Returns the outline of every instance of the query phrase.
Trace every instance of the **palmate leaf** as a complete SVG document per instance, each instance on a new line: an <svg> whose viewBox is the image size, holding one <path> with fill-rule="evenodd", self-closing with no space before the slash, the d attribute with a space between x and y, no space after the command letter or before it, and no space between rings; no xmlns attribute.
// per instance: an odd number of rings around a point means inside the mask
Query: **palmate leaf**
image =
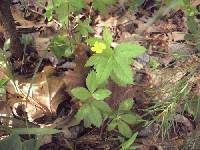
<svg viewBox="0 0 200 150"><path fill-rule="evenodd" d="M123 119L122 120L129 124L133 125L134 124L138 124L136 123L140 122L141 118L140 120L140 117L133 113L127 113L129 114L124 114L119 116Z"/></svg>
<svg viewBox="0 0 200 150"><path fill-rule="evenodd" d="M75 118L79 121L80 121L84 119L85 119L88 120L86 119L88 115L90 110L89 105L90 104L84 104L78 111L75 116Z"/></svg>
<svg viewBox="0 0 200 150"><path fill-rule="evenodd" d="M97 100L103 100L111 95L111 91L110 91L106 89L98 89L94 94L93 92L93 97Z"/></svg>
<svg viewBox="0 0 200 150"><path fill-rule="evenodd" d="M99 64L106 61L108 59L106 57L100 54L94 54L94 55L90 57L85 65L87 67L95 66L93 67L95 67Z"/></svg>
<svg viewBox="0 0 200 150"><path fill-rule="evenodd" d="M112 109L110 107L106 102L102 101L93 101L92 104L93 105L97 108L103 113L107 114L111 114L112 113Z"/></svg>
<svg viewBox="0 0 200 150"><path fill-rule="evenodd" d="M128 125L129 124L126 124L123 120L122 122L121 120L117 122L119 132L124 136L127 137L131 137L132 133L132 131Z"/></svg>
<svg viewBox="0 0 200 150"><path fill-rule="evenodd" d="M123 43L122 43L115 48L116 55L127 59L139 57L137 56L140 56L145 53L146 49L146 48L137 44Z"/></svg>
<svg viewBox="0 0 200 150"><path fill-rule="evenodd" d="M72 49L71 45L72 41L69 40L66 36L62 35L57 35L59 36L54 37L51 41L48 47L51 49L57 58L66 57L70 56L72 54L72 50L70 49Z"/></svg>
<svg viewBox="0 0 200 150"><path fill-rule="evenodd" d="M108 28L105 28L103 31L103 38L107 46L110 47L113 40L112 35L112 34Z"/></svg>
<svg viewBox="0 0 200 150"><path fill-rule="evenodd" d="M96 90L97 86L96 77L96 73L93 71L91 71L88 75L86 79L86 85L90 92L92 93Z"/></svg>
<svg viewBox="0 0 200 150"><path fill-rule="evenodd" d="M119 106L118 111L121 112L126 111L130 111L133 106L134 102L132 99L127 99L123 101L122 101Z"/></svg>
<svg viewBox="0 0 200 150"><path fill-rule="evenodd" d="M101 60L101 63L97 64L95 68L97 73L96 75L98 84L104 83L109 77L113 69L113 57L105 57L105 60Z"/></svg>
<svg viewBox="0 0 200 150"><path fill-rule="evenodd" d="M90 46L94 46L95 42L98 42L103 43L105 41L98 37L93 37L88 39L87 38L86 43Z"/></svg>
<svg viewBox="0 0 200 150"><path fill-rule="evenodd" d="M113 71L115 75L120 81L126 85L127 84L132 84L133 82L133 76L132 69L130 65L125 62L128 60L121 58L123 57L115 57L115 60L113 64Z"/></svg>
<svg viewBox="0 0 200 150"><path fill-rule="evenodd" d="M117 121L116 120L112 120L108 125L108 129L107 127L108 131L114 130L117 126Z"/></svg>
<svg viewBox="0 0 200 150"><path fill-rule="evenodd" d="M93 105L89 105L89 110L88 117L91 123L97 127L100 127L102 123L103 118L102 117L101 112Z"/></svg>
<svg viewBox="0 0 200 150"><path fill-rule="evenodd" d="M67 27L69 20L68 19L69 11L69 7L68 3L64 2L63 3L58 6L59 7L54 7L56 15L56 19L64 26Z"/></svg>
<svg viewBox="0 0 200 150"><path fill-rule="evenodd" d="M77 87L73 89L72 88L71 92L73 96L84 102L89 98L91 97L91 93L86 89L82 87Z"/></svg>
<svg viewBox="0 0 200 150"><path fill-rule="evenodd" d="M83 36L88 36L89 33L93 33L94 32L93 28L88 24L90 24L90 20L88 19L87 19L83 21L79 21L79 23L76 29L77 33L78 32Z"/></svg>

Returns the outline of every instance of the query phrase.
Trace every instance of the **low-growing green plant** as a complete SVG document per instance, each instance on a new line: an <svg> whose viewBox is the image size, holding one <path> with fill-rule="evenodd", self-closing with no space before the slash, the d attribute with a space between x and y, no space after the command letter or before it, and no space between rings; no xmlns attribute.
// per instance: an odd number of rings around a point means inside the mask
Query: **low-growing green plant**
<svg viewBox="0 0 200 150"><path fill-rule="evenodd" d="M91 20L90 19L86 19L83 21L78 21L78 26L76 28L76 33L78 33L82 36L86 36L87 37L89 33L94 33L94 31L92 27L90 26Z"/></svg>
<svg viewBox="0 0 200 150"><path fill-rule="evenodd" d="M58 35L54 37L51 41L48 47L51 49L57 58L66 57L70 57L68 56L72 55L75 44L74 45L75 41L73 39L69 38L68 38L64 35Z"/></svg>
<svg viewBox="0 0 200 150"><path fill-rule="evenodd" d="M187 19L187 24L189 32L189 33L185 35L185 40L191 41L195 43L198 50L200 50L200 28L195 18L195 16L188 16Z"/></svg>
<svg viewBox="0 0 200 150"><path fill-rule="evenodd" d="M4 130L10 134L9 136L2 140L1 139L0 145L0 149L15 150L39 150L39 148L40 144L38 140L35 139L25 140L20 137L21 134L25 135L26 134L42 135L45 134L53 134L60 133L61 131L56 129L46 128L17 128L11 129L6 127L0 126L2 131L3 130Z"/></svg>
<svg viewBox="0 0 200 150"><path fill-rule="evenodd" d="M138 132L135 133L126 141L121 144L121 150L134 150L138 148L137 146L132 145L135 141L138 134Z"/></svg>
<svg viewBox="0 0 200 150"><path fill-rule="evenodd" d="M129 99L122 101L119 106L118 110L115 112L110 116L109 117L111 121L110 122L108 125L108 131L114 130L116 127L120 133L124 136L127 137L131 137L133 133L133 132L129 126L129 125L133 125L138 123L142 121L141 117L132 112L131 110L134 104L132 99Z"/></svg>
<svg viewBox="0 0 200 150"><path fill-rule="evenodd" d="M108 114L112 113L112 111L108 104L105 101L104 103L105 98L109 97L111 95L111 91L110 91L107 89L99 89L97 88L96 79L96 75L94 71L92 71L87 77L86 81L87 89L83 87L78 87L74 88L71 92L72 92L73 96L80 100L81 103L82 101L82 105L75 116L77 120L82 121L80 120L84 120L84 125L87 127L91 125L92 124L98 127L100 127L102 123L102 122Z"/></svg>
<svg viewBox="0 0 200 150"><path fill-rule="evenodd" d="M141 121L140 117L131 111L133 104L133 100L129 99L124 101L119 105L119 109L115 112L113 112L109 105L104 101L107 98L111 95L111 91L105 88L109 78L121 86L126 86L133 83L133 72L131 66L134 60L133 59L143 54L146 50L144 47L136 44L124 43L119 44L115 48L111 46L113 41L112 35L108 28L104 28L102 38L94 37L89 38L85 41L90 47L93 54L88 60L85 65L87 67L93 67L93 71L88 74L86 81L86 88L82 87L78 87L74 88L71 92L73 96L80 100L81 104L80 108L75 116L78 121L83 120L86 127L93 125L97 127L101 126L104 120L108 119L110 122L108 129L112 131L116 127L122 135L126 137L130 137L133 133L129 125L137 123Z"/></svg>
<svg viewBox="0 0 200 150"><path fill-rule="evenodd" d="M93 0L91 1L92 5L90 7L90 4L85 2L85 0L52 0L51 2L50 0L46 9L46 13L45 14L49 21L50 20L55 19L59 22L64 26L67 27L69 24L69 18L72 14L73 12L73 15L79 14L83 8L91 7L95 10L97 10L104 14L107 12L107 8L116 2L116 0ZM87 27L87 30L92 31L91 28Z"/></svg>
<svg viewBox="0 0 200 150"><path fill-rule="evenodd" d="M45 15L47 16L48 20L56 19L57 20L64 26L68 26L69 22L69 17L73 11L74 15L75 14L79 13L85 6L85 2L82 0L51 0L53 1L49 1L48 6L47 6Z"/></svg>
<svg viewBox="0 0 200 150"><path fill-rule="evenodd" d="M95 37L96 38L90 38L85 41L89 44L88 45L92 47L91 50L95 52L94 53L89 59L86 64L87 67L94 67L94 68L96 72L96 77L99 85L100 84L104 83L108 80L109 76L115 82L121 86L125 86L129 84L133 84L133 75L132 68L131 66L133 62L133 58L135 58L143 54L146 50L144 47L137 44L123 43L122 43L118 45L114 48L111 47L112 41L113 41L111 32L106 28L105 28L103 32L103 39L99 38Z"/></svg>

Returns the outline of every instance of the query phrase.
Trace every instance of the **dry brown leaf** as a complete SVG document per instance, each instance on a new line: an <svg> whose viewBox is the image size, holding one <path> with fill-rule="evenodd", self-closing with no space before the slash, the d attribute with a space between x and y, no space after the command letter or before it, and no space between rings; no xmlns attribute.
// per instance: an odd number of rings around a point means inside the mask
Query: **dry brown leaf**
<svg viewBox="0 0 200 150"><path fill-rule="evenodd" d="M87 75L89 71L89 69L85 67L85 64L88 59L87 53L87 49L88 49L86 45L82 44L78 44L76 48L74 53L75 55L75 63L76 65L73 71L68 70L70 71L65 72L65 79L64 77L65 84L67 88L68 92L69 91L73 88L77 86L84 86L85 80Z"/></svg>
<svg viewBox="0 0 200 150"><path fill-rule="evenodd" d="M63 90L63 83L62 77L58 77L53 75L54 69L53 67L48 66L44 68L44 70L40 73L36 74L36 76L33 82L28 99L26 100L26 99L30 85L31 81L31 79L25 79L21 77L18 77L16 83L18 90L15 88L13 84L9 84L7 88L8 94L9 92L8 102L11 106L15 108L16 107L21 103L26 104L26 101L28 101L26 110L29 116L29 119L32 120L43 116L44 115L50 116L56 114L56 111L58 106L64 99L62 94L64 93L59 90Z"/></svg>

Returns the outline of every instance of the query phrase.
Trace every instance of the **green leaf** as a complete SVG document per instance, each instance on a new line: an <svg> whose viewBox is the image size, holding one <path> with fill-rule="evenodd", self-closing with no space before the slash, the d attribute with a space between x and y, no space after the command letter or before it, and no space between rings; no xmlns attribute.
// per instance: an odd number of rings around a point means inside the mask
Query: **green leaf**
<svg viewBox="0 0 200 150"><path fill-rule="evenodd" d="M188 28L191 33L197 33L199 29L197 28L199 28L198 25L197 21L196 21L194 16L189 16L187 19L187 24Z"/></svg>
<svg viewBox="0 0 200 150"><path fill-rule="evenodd" d="M197 49L200 50L200 42L196 44Z"/></svg>
<svg viewBox="0 0 200 150"><path fill-rule="evenodd" d="M121 119L127 123L130 124L135 124L139 122L141 121L139 120L141 120L139 116L133 113L130 113L126 114L120 115Z"/></svg>
<svg viewBox="0 0 200 150"><path fill-rule="evenodd" d="M88 104L84 104L78 111L75 116L75 119L76 117L77 121L80 121L87 118L87 116L89 113L90 109Z"/></svg>
<svg viewBox="0 0 200 150"><path fill-rule="evenodd" d="M84 127L87 128L91 127L91 122L88 116L85 116L84 121Z"/></svg>
<svg viewBox="0 0 200 150"><path fill-rule="evenodd" d="M108 129L107 127L108 131L114 130L117 126L117 121L116 120L112 120L108 125Z"/></svg>
<svg viewBox="0 0 200 150"><path fill-rule="evenodd" d="M128 125L124 122L122 121L118 121L118 129L121 134L126 137L131 137L132 133L132 131Z"/></svg>
<svg viewBox="0 0 200 150"><path fill-rule="evenodd" d="M103 43L105 42L101 39L97 37L93 37L88 39L87 38L86 43L90 46L94 46L95 42L99 42Z"/></svg>
<svg viewBox="0 0 200 150"><path fill-rule="evenodd" d="M66 26L67 25L69 20L68 19L68 18L71 13L72 12L76 14L77 13L81 11L81 9L85 7L85 4L83 0L55 0L53 4L51 1L50 1L47 7L47 12L45 14L48 18L48 20L51 20L53 18L59 19L57 20L64 26ZM55 14L54 16L52 15Z"/></svg>
<svg viewBox="0 0 200 150"><path fill-rule="evenodd" d="M8 81L9 80L4 79L0 79L0 88L4 86L5 86Z"/></svg>
<svg viewBox="0 0 200 150"><path fill-rule="evenodd" d="M98 85L97 86L96 77L96 73L93 71L91 71L88 75L86 79L86 85L90 92L93 93L96 89Z"/></svg>
<svg viewBox="0 0 200 150"><path fill-rule="evenodd" d="M69 13L67 12L69 12L69 8L67 3L63 3L63 5L61 5L58 7L56 7L55 12L57 17L56 18L64 27L68 27L67 26L69 23L69 18L68 17ZM62 10L67 10L65 11Z"/></svg>
<svg viewBox="0 0 200 150"><path fill-rule="evenodd" d="M106 102L102 101L93 101L92 104L93 105L97 108L102 112L107 114L111 114L112 113L112 109L110 107Z"/></svg>
<svg viewBox="0 0 200 150"><path fill-rule="evenodd" d="M138 132L134 133L131 137L131 138L128 139L128 140L121 144L123 145L121 145L122 149L120 150L127 150L129 147L130 149L130 147L134 142L135 141L138 134Z"/></svg>
<svg viewBox="0 0 200 150"><path fill-rule="evenodd" d="M38 150L36 149L37 143L37 141L33 139L29 139L31 140L27 140L23 142L23 150ZM39 148L38 147L38 149L39 149Z"/></svg>
<svg viewBox="0 0 200 150"><path fill-rule="evenodd" d="M131 99L125 99L127 100L122 101L119 106L118 111L131 111L129 110L133 107L134 101Z"/></svg>
<svg viewBox="0 0 200 150"><path fill-rule="evenodd" d="M73 96L84 102L90 98L91 97L91 93L86 89L82 87L77 87L71 90Z"/></svg>
<svg viewBox="0 0 200 150"><path fill-rule="evenodd" d="M100 127L102 123L102 116L99 110L93 105L89 105L89 110L88 117L91 123L97 127Z"/></svg>
<svg viewBox="0 0 200 150"><path fill-rule="evenodd" d="M104 83L109 77L113 69L113 57L106 58L105 56L106 59L104 60L100 60L102 61L98 64L97 64L95 68L97 73L96 75L98 84Z"/></svg>
<svg viewBox="0 0 200 150"><path fill-rule="evenodd" d="M93 92L93 97L97 100L103 100L111 95L111 91L110 91L106 89L101 89L97 90L94 94Z"/></svg>
<svg viewBox="0 0 200 150"><path fill-rule="evenodd" d="M91 19L87 19L83 21L79 21L79 23L76 29L77 33L78 32L83 36L88 36L89 33L93 33L94 32L93 28L89 25L91 21L89 20Z"/></svg>
<svg viewBox="0 0 200 150"><path fill-rule="evenodd" d="M84 0L68 0L68 2L70 6L70 11L73 12L80 12L82 9L83 8L85 7L85 3Z"/></svg>
<svg viewBox="0 0 200 150"><path fill-rule="evenodd" d="M10 135L10 136L0 141L0 150L22 150L22 143L20 137L17 135Z"/></svg>
<svg viewBox="0 0 200 150"><path fill-rule="evenodd" d="M57 35L59 36L54 37L51 41L48 47L51 49L57 58L65 57L69 57L72 53L71 47L72 48L70 43L73 42L69 40L66 36L62 35Z"/></svg>
<svg viewBox="0 0 200 150"><path fill-rule="evenodd" d="M139 56L140 56L145 53L146 49L146 48L137 44L123 43L122 43L116 47L115 50L118 56L126 58L130 59L128 58L135 58Z"/></svg>
<svg viewBox="0 0 200 150"><path fill-rule="evenodd" d="M98 10L102 13L105 13L108 7L110 6L115 2L117 1L115 0L100 0L102 1L98 0L93 0L93 4L92 4L94 8L94 9Z"/></svg>
<svg viewBox="0 0 200 150"><path fill-rule="evenodd" d="M103 33L103 38L107 46L110 47L113 40L112 35L112 34L108 28L104 28Z"/></svg>
<svg viewBox="0 0 200 150"><path fill-rule="evenodd" d="M94 55L90 57L85 65L87 67L95 66L95 67L99 64L107 60L108 59L100 54L94 54Z"/></svg>
<svg viewBox="0 0 200 150"><path fill-rule="evenodd" d="M113 81L118 85L124 87L126 87L128 85L122 81L118 78L114 72L112 72L110 76L112 81Z"/></svg>
<svg viewBox="0 0 200 150"><path fill-rule="evenodd" d="M54 134L62 132L63 131L51 128L16 128L12 129L12 134Z"/></svg>
<svg viewBox="0 0 200 150"><path fill-rule="evenodd" d="M195 36L192 34L186 34L184 37L185 40L190 41L191 41L195 40Z"/></svg>
<svg viewBox="0 0 200 150"><path fill-rule="evenodd" d="M119 57L115 57L115 60L113 64L113 71L115 75L120 81L121 82L124 84L132 84L133 82L133 75L132 68L129 64L125 63L128 61L126 59L122 59L124 58L117 56Z"/></svg>

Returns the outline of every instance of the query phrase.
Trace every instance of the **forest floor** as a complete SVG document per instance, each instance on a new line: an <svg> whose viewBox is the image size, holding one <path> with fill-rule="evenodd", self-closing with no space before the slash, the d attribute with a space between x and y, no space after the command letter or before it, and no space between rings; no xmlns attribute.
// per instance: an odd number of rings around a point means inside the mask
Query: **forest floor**
<svg viewBox="0 0 200 150"><path fill-rule="evenodd" d="M160 17L156 18L160 5L153 0L147 0L144 4L135 11L129 11L120 4L112 6L109 10L109 14L102 16L97 13L92 22L93 27L98 36L104 27L109 27L112 31L114 42L126 42L133 41L146 47L148 51L142 56L136 59L133 65L134 75L134 85L125 88L109 86L112 91L112 97L109 103L114 109L120 102L120 100L127 98L133 98L135 102L134 111L148 121L148 126L140 125L132 126L133 130L138 132L137 138L134 144L137 145L139 150L196 150L200 149L200 110L200 95L199 52L194 43L186 41L184 37L188 30L185 16L183 10L177 9L169 12ZM117 131L109 132L105 130L106 124L99 128L85 128L82 123L75 122L74 115L77 110L77 103L72 98L68 92L75 85L86 82L81 80L81 74L74 71L76 64L74 57L70 57L58 59L48 48L51 38L57 34L66 31L60 29L59 23L55 21L48 22L43 14L43 8L39 6L34 1L26 0L30 2L28 7L18 2L12 6L12 11L17 27L17 32L30 35L32 39L32 45L28 46L24 55L24 61L22 67L18 68L15 62L14 78L16 82L9 81L6 87L6 93L0 95L0 115L9 117L1 118L1 125L9 125L15 128L34 127L49 127L63 130L64 132L52 135L44 135L40 137L41 150L63 150L67 149L88 150L100 150L119 149L120 139ZM0 26L0 47L2 47L6 36L4 28ZM26 99L31 83L32 84L28 102L25 106L22 102L22 99ZM5 136L5 132L0 132L1 137ZM3 77L3 70L1 70L0 77ZM200 19L198 14L196 20ZM25 13L24 8L28 10ZM19 92L15 89L18 87Z"/></svg>

